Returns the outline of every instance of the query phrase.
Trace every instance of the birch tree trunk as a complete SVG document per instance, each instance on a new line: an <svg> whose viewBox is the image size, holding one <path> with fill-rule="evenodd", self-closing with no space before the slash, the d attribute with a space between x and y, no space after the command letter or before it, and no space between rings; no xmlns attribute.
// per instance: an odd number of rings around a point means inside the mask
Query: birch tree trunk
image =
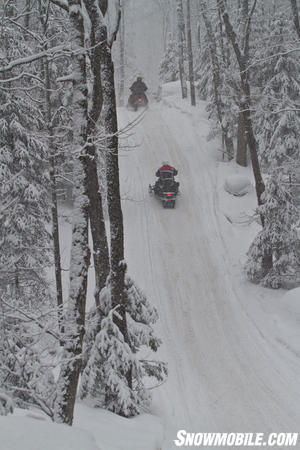
<svg viewBox="0 0 300 450"><path fill-rule="evenodd" d="M54 133L52 119L52 110L50 93L51 91L51 83L48 58L44 58L43 67L45 78L45 105L46 109L45 113L48 132L48 138L50 158L49 162L50 166L49 174L50 174L51 193L52 201L51 207L52 215L52 232L54 255L55 278L56 284L56 295L58 310L58 323L61 334L65 331L62 323L63 301L62 279L61 274L61 260L59 236L58 209L57 199L56 170L55 148L53 140L54 138Z"/></svg>
<svg viewBox="0 0 300 450"><path fill-rule="evenodd" d="M190 0L187 0L187 48L188 52L189 70L190 93L191 97L191 105L194 106L196 105L195 87L194 82L194 72L193 61L192 42L191 27Z"/></svg>
<svg viewBox="0 0 300 450"><path fill-rule="evenodd" d="M51 100L52 85L51 80L49 64L49 60L46 56L41 62L42 78L44 78L45 98L44 116L48 135L49 157L49 171L51 191L52 232L55 274L56 292L56 296L58 311L58 324L60 332L64 334L63 317L63 294L62 283L61 260L59 236L58 209L57 197L56 168L56 161L54 139L53 107ZM47 38L48 26L48 17L46 13L46 8L44 3L41 0L39 4L40 12L40 19L42 26L44 38ZM27 15L29 16L30 9L30 0L26 0L26 7ZM46 41L41 49L47 51L48 49L48 44ZM29 27L29 17L28 18L27 30Z"/></svg>
<svg viewBox="0 0 300 450"><path fill-rule="evenodd" d="M63 360L57 384L57 395L54 416L55 421L71 425L73 421L73 414L79 377L82 361L82 346L84 331L87 282L88 270L90 259L90 254L88 246L88 202L86 168L86 158L84 154L87 136L87 100L86 67L84 45L84 27L80 0L68 0L70 22L72 26L70 38L74 51L72 60L73 68L73 84L74 94L73 99L74 125L74 143L80 155L76 160L74 167L75 197L73 214L71 260L70 265L70 289L65 324L66 324L65 335L66 341L63 352Z"/></svg>
<svg viewBox="0 0 300 450"><path fill-rule="evenodd" d="M184 20L183 7L182 0L177 0L176 8L177 14L178 37L179 64L179 71L181 86L182 94L182 98L187 98L187 90L186 77L184 65L184 60L185 38L185 29Z"/></svg>

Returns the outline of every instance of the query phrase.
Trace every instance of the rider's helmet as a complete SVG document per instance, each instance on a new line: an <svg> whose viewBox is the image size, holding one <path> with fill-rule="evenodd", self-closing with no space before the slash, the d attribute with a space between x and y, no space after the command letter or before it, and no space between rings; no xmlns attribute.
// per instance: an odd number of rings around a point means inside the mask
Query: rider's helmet
<svg viewBox="0 0 300 450"><path fill-rule="evenodd" d="M137 81L142 81L142 77L140 76L138 76L137 79Z"/></svg>

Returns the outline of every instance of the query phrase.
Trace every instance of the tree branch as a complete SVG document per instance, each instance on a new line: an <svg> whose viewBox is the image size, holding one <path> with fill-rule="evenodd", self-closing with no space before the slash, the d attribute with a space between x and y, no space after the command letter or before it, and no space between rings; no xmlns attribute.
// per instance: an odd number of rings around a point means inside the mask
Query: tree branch
<svg viewBox="0 0 300 450"><path fill-rule="evenodd" d="M6 66L1 68L0 66L0 72L4 72L12 70L15 67L33 62L40 59L44 57L53 57L59 52L66 52L71 53L70 49L65 47L61 45L52 48L23 58L19 58L13 61Z"/></svg>
<svg viewBox="0 0 300 450"><path fill-rule="evenodd" d="M52 3L57 6L63 9L67 12L69 12L69 7L67 2L63 0L50 0L51 2Z"/></svg>
<svg viewBox="0 0 300 450"><path fill-rule="evenodd" d="M117 34L119 30L121 19L121 10L120 3L119 1L119 6L118 11L117 20L115 28L109 40L108 39L108 44L111 49L112 47L112 46L115 40L116 40Z"/></svg>

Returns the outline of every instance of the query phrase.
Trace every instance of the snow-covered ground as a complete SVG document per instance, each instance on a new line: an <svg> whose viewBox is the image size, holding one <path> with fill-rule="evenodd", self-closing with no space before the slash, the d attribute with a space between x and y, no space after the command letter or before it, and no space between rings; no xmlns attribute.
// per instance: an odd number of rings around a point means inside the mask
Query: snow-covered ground
<svg viewBox="0 0 300 450"><path fill-rule="evenodd" d="M283 291L274 291L251 285L245 279L242 269L246 251L258 228L256 223L248 223L255 208L255 196L254 187L245 197L234 197L223 189L225 179L238 174L252 178L251 169L240 168L233 163L223 162L218 142L206 142L209 127L203 103L195 109L178 98L179 86L173 83L166 85L162 102L151 105L140 125L134 130L136 134L128 139L130 145L139 145L133 150L123 151L121 161L122 184L126 234L126 249L130 272L158 308L160 315L159 331L165 343L159 355L168 361L170 374L167 383L156 390L153 412L163 417L165 426L163 449L173 448L173 441L179 428L194 431L295 431L299 428L300 410L298 399L300 367L299 362L299 320L284 310ZM154 172L164 159L178 168L181 192L175 210L163 209L161 204L148 194L147 186L155 180ZM121 116L123 123L132 120L134 114L124 111Z"/></svg>
<svg viewBox="0 0 300 450"><path fill-rule="evenodd" d="M224 190L224 182L237 179L237 175L252 179L251 169L238 167L235 163L223 162L218 141L206 142L209 126L203 102L194 109L179 98L179 85L172 83L165 86L161 103L151 103L142 120L129 134L121 133L121 180L126 240L126 255L130 274L158 309L160 318L157 330L164 342L157 356L169 363L169 377L165 383L153 391L154 399L151 411L133 419L124 419L102 410L92 409L79 403L76 410L73 429L21 416L21 411L9 417L0 417L1 450L101 450L167 450L175 448L173 442L179 429L196 432L212 431L267 432L298 431L300 420L299 394L300 362L300 289L289 292L271 290L252 285L245 279L242 268L248 246L260 227L250 218L255 208L255 191L251 186L246 196L236 197ZM163 209L162 205L148 193L148 185L155 181L154 173L162 161L167 160L177 168L181 194L174 209ZM121 109L118 114L121 128L136 118L137 113Z"/></svg>

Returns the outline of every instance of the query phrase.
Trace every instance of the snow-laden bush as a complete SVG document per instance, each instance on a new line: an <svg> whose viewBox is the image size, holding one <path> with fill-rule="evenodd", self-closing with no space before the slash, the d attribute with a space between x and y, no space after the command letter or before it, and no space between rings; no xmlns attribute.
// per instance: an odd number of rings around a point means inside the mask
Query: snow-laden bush
<svg viewBox="0 0 300 450"><path fill-rule="evenodd" d="M31 309L25 300L26 308L22 304L22 299L15 297L14 299L2 292L0 296L0 386L14 399L14 403L19 407L26 408L31 404L41 408L47 415L52 416L52 405L56 390L52 370L56 362L51 360L51 356L60 339L55 340L51 334L55 335L57 324L57 311L41 305L38 311L36 303Z"/></svg>
<svg viewBox="0 0 300 450"><path fill-rule="evenodd" d="M145 296L130 278L126 275L125 282L125 288L126 316L128 332L128 341L126 343L123 335L116 324L114 319L121 320L117 307L112 309L110 305L110 292L108 288L103 289L100 296L101 312L92 314L90 325L86 338L85 348L89 353L82 376L80 391L80 397L85 398L95 406L101 407L124 416L132 416L138 414L145 408L149 406L150 396L144 384L144 377L153 377L161 382L167 374L166 365L159 361L150 361L143 359L139 360L139 352L143 346L153 351L157 350L161 342L155 335L152 326L158 318L157 310L150 305ZM96 325L100 317L101 323Z"/></svg>
<svg viewBox="0 0 300 450"><path fill-rule="evenodd" d="M121 319L116 309L111 311L101 324L101 329L97 336L87 365L82 378L82 390L88 391L88 397L94 400L94 405L104 408L121 415L128 417L138 414L142 407L148 406L149 402L149 396L142 382L142 367L129 346L125 341L123 336L118 327L114 322L114 315ZM134 381L134 385L130 386L128 382L128 376L131 376Z"/></svg>

